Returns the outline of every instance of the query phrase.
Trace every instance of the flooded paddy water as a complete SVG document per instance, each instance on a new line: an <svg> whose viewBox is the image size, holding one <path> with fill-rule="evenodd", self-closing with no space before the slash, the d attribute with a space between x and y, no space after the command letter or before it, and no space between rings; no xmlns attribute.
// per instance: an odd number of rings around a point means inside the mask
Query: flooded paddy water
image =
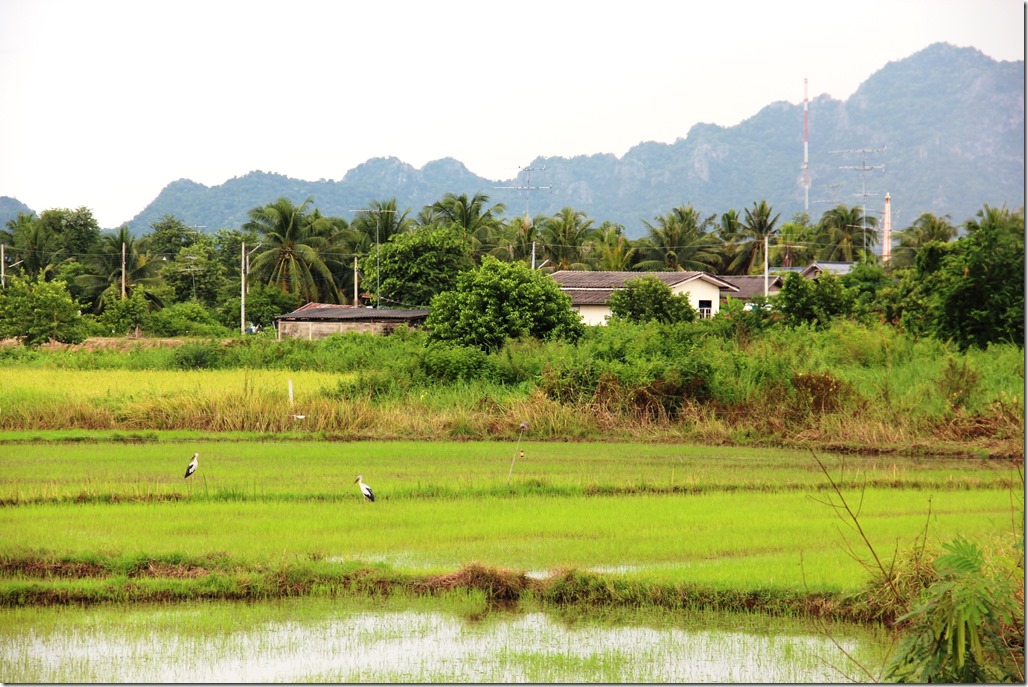
<svg viewBox="0 0 1028 687"><path fill-rule="evenodd" d="M297 599L257 604L213 603L5 609L0 614L0 674L4 682L103 682L126 683L181 682L635 682L639 683L756 682L783 683L868 681L844 653L858 658L868 667L880 667L888 639L883 632L847 625L834 625L830 637L806 621L745 615L619 610L616 615L562 616L540 610L484 612L475 599L456 602L424 600L415 604L368 599Z"/></svg>

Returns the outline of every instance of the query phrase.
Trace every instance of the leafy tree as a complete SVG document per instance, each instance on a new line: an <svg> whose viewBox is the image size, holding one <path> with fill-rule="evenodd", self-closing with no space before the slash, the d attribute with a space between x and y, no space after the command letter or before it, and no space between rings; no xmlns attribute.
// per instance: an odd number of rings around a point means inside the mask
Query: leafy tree
<svg viewBox="0 0 1028 687"><path fill-rule="evenodd" d="M160 273L164 281L174 292L176 302L196 300L208 307L216 306L219 299L219 292L225 284L222 265L213 259L213 243L206 237L199 242L179 250L174 259L169 261L161 260L163 267Z"/></svg>
<svg viewBox="0 0 1028 687"><path fill-rule="evenodd" d="M103 332L113 336L121 336L129 334L137 329L148 330L152 304L146 298L142 290L136 288L128 298L124 299L114 295L108 299L108 305L98 317L98 322ZM112 285L109 289L116 289Z"/></svg>
<svg viewBox="0 0 1028 687"><path fill-rule="evenodd" d="M653 321L664 324L674 324L680 322L691 322L697 320L697 311L692 307L687 294L673 294L670 287L652 275L626 281L625 288L614 291L609 302L612 316L638 323Z"/></svg>
<svg viewBox="0 0 1028 687"><path fill-rule="evenodd" d="M944 275L939 286L939 308L935 332L942 338L952 338L962 350L972 346L984 348L991 342L1009 342L1024 346L1025 230L1023 209L1016 213L986 206L976 214L979 219L966 222L967 235L958 240L954 250L945 258L941 269Z"/></svg>
<svg viewBox="0 0 1028 687"><path fill-rule="evenodd" d="M455 286L458 273L474 268L470 246L452 226L433 228L425 228L409 233L395 234L381 247L377 254L370 255L362 260L365 290L381 290L380 296L389 304L396 304L408 307L428 305L434 296Z"/></svg>
<svg viewBox="0 0 1028 687"><path fill-rule="evenodd" d="M76 210L62 209L44 210L36 221L51 238L52 244L59 256L58 262L69 259L78 259L87 254L95 247L101 236L99 225L88 208L81 207Z"/></svg>
<svg viewBox="0 0 1028 687"><path fill-rule="evenodd" d="M488 352L498 350L508 339L529 336L539 339L561 338L575 340L585 331L580 316L571 309L570 299L550 277L519 262L504 263L491 256L484 256L480 268L460 273L455 289L437 295L432 301L431 310L426 322L433 339L479 348Z"/></svg>
<svg viewBox="0 0 1028 687"><path fill-rule="evenodd" d="M144 237L151 252L157 259L164 258L171 260L177 256L182 249L191 247L201 238L202 234L192 227L186 225L180 220L169 214L165 214L161 219L151 225L152 231Z"/></svg>
<svg viewBox="0 0 1028 687"><path fill-rule="evenodd" d="M889 319L885 303L880 302L879 294L889 287L893 285L893 281L886 273L885 268L865 258L860 262L848 273L839 278L842 284L851 291L853 298L853 313L858 319L878 321Z"/></svg>
<svg viewBox="0 0 1028 687"><path fill-rule="evenodd" d="M715 216L703 218L692 205L677 207L665 215L656 217L655 224L643 221L648 233L639 243L644 260L637 265L638 269L649 271L705 271L716 270L721 261L718 249L720 241L710 230Z"/></svg>
<svg viewBox="0 0 1028 687"><path fill-rule="evenodd" d="M808 323L820 328L827 327L835 317L847 315L852 311L853 295L842 283L838 277L826 271L815 280L809 280L794 272L787 275L776 300L784 315L786 323L794 326L799 324Z"/></svg>
<svg viewBox="0 0 1028 687"><path fill-rule="evenodd" d="M218 321L212 312L196 301L191 301L180 303L175 303L154 313L149 321L152 333L157 336L202 336L221 337L230 335L230 331Z"/></svg>
<svg viewBox="0 0 1028 687"><path fill-rule="evenodd" d="M304 304L304 300L299 294L286 292L273 284L255 284L246 291L246 314L247 320L267 330L273 329L275 317L295 310ZM217 312L218 321L224 326L237 331L240 325L241 299L237 289L232 295L223 299Z"/></svg>
<svg viewBox="0 0 1028 687"><path fill-rule="evenodd" d="M47 282L42 280L30 281L15 276L0 293L0 338L20 338L25 345L34 346L51 341L66 343L78 343L86 338L86 327L79 313L79 306L72 298L64 282L58 281Z"/></svg>

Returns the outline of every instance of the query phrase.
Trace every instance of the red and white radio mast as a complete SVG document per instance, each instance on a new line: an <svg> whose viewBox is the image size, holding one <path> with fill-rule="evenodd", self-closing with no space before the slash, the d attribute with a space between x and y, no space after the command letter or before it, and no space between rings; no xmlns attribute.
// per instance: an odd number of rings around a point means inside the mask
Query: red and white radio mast
<svg viewBox="0 0 1028 687"><path fill-rule="evenodd" d="M803 111L804 115L803 132L803 159L801 180L804 188L804 212L809 216L809 194L810 182L808 152L808 105L807 78L804 78L804 94Z"/></svg>

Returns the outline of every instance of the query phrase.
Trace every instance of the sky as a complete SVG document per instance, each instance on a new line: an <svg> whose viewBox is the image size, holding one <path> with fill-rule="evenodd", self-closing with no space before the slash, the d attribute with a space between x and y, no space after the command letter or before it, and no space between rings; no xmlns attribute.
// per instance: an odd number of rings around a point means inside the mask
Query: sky
<svg viewBox="0 0 1028 687"><path fill-rule="evenodd" d="M171 182L187 178L211 187L258 169L305 180L342 179L349 170L372 158L395 157L418 168L435 159L456 158L474 173L494 181L513 179L538 156L622 155L642 141L673 143L700 122L733 127L778 100L801 105L807 78L809 99L825 94L844 101L873 73L938 41L977 49L998 61L1025 59L1025 3L1011 0L634 0L627 2L549 0L0 0L0 195L16 198L34 210L88 207L103 228L114 228L134 218Z"/></svg>

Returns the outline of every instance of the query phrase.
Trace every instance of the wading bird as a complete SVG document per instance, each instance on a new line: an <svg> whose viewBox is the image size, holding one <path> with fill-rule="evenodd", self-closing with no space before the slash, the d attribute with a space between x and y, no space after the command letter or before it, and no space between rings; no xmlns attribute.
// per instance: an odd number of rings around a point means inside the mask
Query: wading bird
<svg viewBox="0 0 1028 687"><path fill-rule="evenodd" d="M191 461L188 465L184 477L187 478L195 472L197 468L198 464L198 459L199 453L195 452L192 457Z"/></svg>
<svg viewBox="0 0 1028 687"><path fill-rule="evenodd" d="M362 475L358 475L354 483L358 484L361 492L365 498L369 501L374 502L375 498L374 494L371 488L366 484L363 481Z"/></svg>

